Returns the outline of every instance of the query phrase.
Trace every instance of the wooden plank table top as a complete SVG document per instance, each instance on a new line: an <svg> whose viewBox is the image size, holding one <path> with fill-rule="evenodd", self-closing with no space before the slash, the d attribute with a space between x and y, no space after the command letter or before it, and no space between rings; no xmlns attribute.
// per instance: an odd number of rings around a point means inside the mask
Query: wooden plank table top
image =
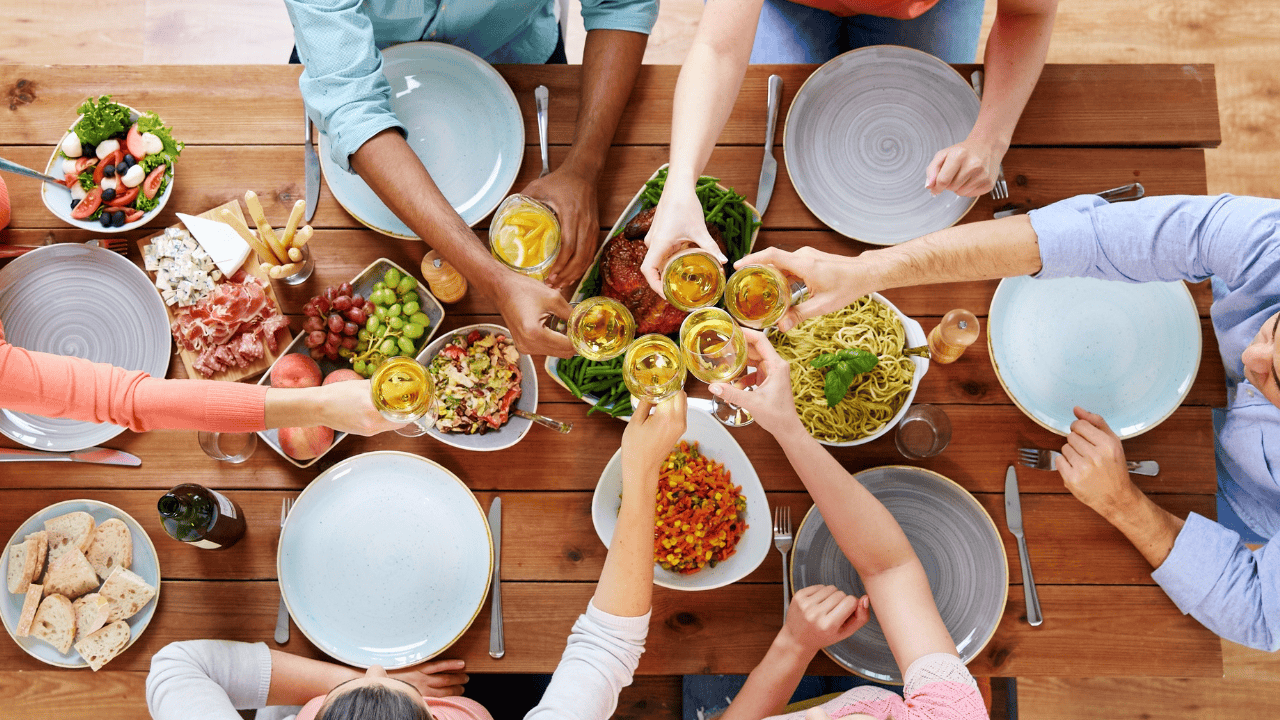
<svg viewBox="0 0 1280 720"><path fill-rule="evenodd" d="M428 456L461 477L486 507L495 494L505 498L503 561L507 654L501 661L487 657L488 605L448 656L466 658L470 672L551 672L573 621L585 607L606 553L590 524L590 491L619 442L624 424L597 416L549 380L539 364L541 412L576 424L567 437L534 428L526 441L499 453L474 454L427 439L350 437L315 467L300 471L263 445L249 462L234 467L205 457L190 432L125 433L108 444L143 458L140 469L54 464L0 464L0 536L5 537L31 514L56 501L86 496L119 505L144 523L159 552L166 584L154 620L136 645L94 677L76 680L27 656L13 642L0 642L0 696L33 698L24 678L51 687L137 688L152 654L170 641L209 637L272 643L278 597L274 562L280 503L338 460L364 452L394 448ZM1001 388L983 342L950 366L933 365L915 400L944 407L955 428L949 449L919 465L945 474L972 492L997 522L1011 562L1008 606L995 636L969 667L979 676L1222 676L1221 644L1211 632L1181 613L1150 578L1150 568L1123 536L1068 494L1056 473L1020 470L1028 538L1046 621L1038 629L1027 626L1016 550L1003 525L1003 474L1019 446L1053 447L1063 441L1022 415ZM149 229L123 234L139 238L176 221L173 212L199 212L254 189L273 224L281 225L302 190L301 103L295 66L86 67L0 66L8 105L0 108L0 156L41 168L84 97L104 93L160 114L188 144L169 205ZM1013 203L1030 207L1139 180L1150 195L1205 193L1204 149L1220 143L1214 68L1210 65L1049 65L1027 107L1004 165ZM781 626L779 557L772 550L760 568L736 585L697 594L658 589L641 675L749 672ZM1224 378L1208 316L1211 294L1205 284L1190 287L1202 319L1204 346L1200 371L1183 405L1154 430L1124 443L1130 458L1159 460L1161 476L1138 479L1140 486L1176 515L1194 511L1214 518L1215 476L1210 408L1224 404ZM598 187L601 227L606 229L665 156L676 67L644 67ZM357 225L323 185L315 219L315 276L302 287L276 286L286 312L296 315L310 295L352 277L378 256L415 269L426 249L421 242L388 239ZM784 76L782 117L813 66L752 66L737 103L706 172L753 199L760 165L767 75ZM249 530L243 541L225 553L197 550L167 538L156 520L154 503L162 491L187 480L229 492L245 508ZM579 67L498 66L518 97L526 126L526 156L515 189L537 176L538 167L532 87L550 86L552 164L566 155L576 113ZM868 248L827 230L801 203L782 163L759 245L855 254ZM985 320L996 281L891 290L884 294L928 329L949 309L966 306ZM36 183L9 178L14 220L0 241L21 245L88 240L94 233L63 226L41 204ZM798 518L812 503L775 442L759 427L733 430L762 478L772 505L788 504ZM903 462L889 435L873 443L833 452L850 471ZM448 308L444 330L477 322L501 322L491 300L472 294ZM988 219L998 204L984 195L962 222ZM287 651L323 658L295 627ZM820 654L810 672L841 675L843 670ZM176 360L168 376L184 375Z"/></svg>

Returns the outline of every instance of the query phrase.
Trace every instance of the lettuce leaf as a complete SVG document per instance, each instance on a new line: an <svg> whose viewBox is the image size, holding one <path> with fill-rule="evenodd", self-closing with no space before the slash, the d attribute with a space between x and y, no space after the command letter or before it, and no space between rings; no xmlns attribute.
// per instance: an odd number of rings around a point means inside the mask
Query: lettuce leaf
<svg viewBox="0 0 1280 720"><path fill-rule="evenodd" d="M166 175L157 192L155 198L147 198L145 194L140 192L137 197L134 204L135 209L145 212L149 212L158 206L160 199L164 194L169 183L169 177Z"/></svg>
<svg viewBox="0 0 1280 720"><path fill-rule="evenodd" d="M83 116L77 123L74 129L82 144L96 145L114 136L124 133L130 125L131 114L127 108L111 101L111 96L104 95L96 100L89 98L77 110Z"/></svg>
<svg viewBox="0 0 1280 720"><path fill-rule="evenodd" d="M87 192L93 190L97 185L94 181L93 177L94 167L89 167L78 175L78 184Z"/></svg>
<svg viewBox="0 0 1280 720"><path fill-rule="evenodd" d="M161 140L163 147L162 152L149 155L139 161L143 168L147 173L161 164L172 164L184 149L185 144L174 140L171 127L165 126L159 117L154 113L149 112L141 115L137 122L138 133L151 133Z"/></svg>

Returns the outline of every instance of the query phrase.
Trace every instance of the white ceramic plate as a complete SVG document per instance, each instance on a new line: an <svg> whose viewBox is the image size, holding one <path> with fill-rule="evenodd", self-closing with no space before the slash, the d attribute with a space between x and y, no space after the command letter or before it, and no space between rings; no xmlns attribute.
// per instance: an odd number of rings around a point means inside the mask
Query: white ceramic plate
<svg viewBox="0 0 1280 720"><path fill-rule="evenodd" d="M383 72L391 86L391 108L408 132L408 142L455 211L472 227L493 211L509 193L521 165L524 149L524 124L515 95L504 79L484 60L461 48L434 42L413 42L382 49ZM330 155L331 140L321 132L319 155L325 179L338 203L358 221L376 231L393 237L417 238L413 231L390 211L359 176L337 168Z"/></svg>
<svg viewBox="0 0 1280 720"><path fill-rule="evenodd" d="M30 251L0 270L0 318L7 342L27 350L79 357L132 370L142 370L158 378L165 377L170 359L171 334L163 302L145 272L115 252L79 244L57 244ZM31 448L53 451L74 451L100 444L124 432L123 427L64 419L55 419L0 409L0 433Z"/></svg>
<svg viewBox="0 0 1280 720"><path fill-rule="evenodd" d="M293 620L312 643L339 661L362 668L377 664L389 669L419 664L450 647L474 621L488 592L494 552L485 515L473 494L454 474L430 460L402 452L382 451L358 455L340 462L316 478L297 499L281 532L276 565L282 594Z"/></svg>
<svg viewBox="0 0 1280 720"><path fill-rule="evenodd" d="M765 558L771 545L770 509L760 479L742 448L725 428L708 413L690 408L687 414L687 429L681 439L692 443L697 441L703 455L724 465L734 483L741 486L747 504L745 512L748 528L740 537L736 552L723 562L688 575L682 575L654 565L654 582L662 587L691 591L708 590L724 586L742 579L755 570ZM606 548L610 545L621 504L622 481L621 452L620 448L608 462L597 484L592 500L592 520L597 533Z"/></svg>
<svg viewBox="0 0 1280 720"><path fill-rule="evenodd" d="M161 580L157 553L148 535L133 517L115 506L94 500L83 499L66 501L49 506L35 514L17 528L3 549L4 554L0 564L0 577L7 577L9 552L8 547L22 540L26 535L44 529L43 521L68 513L80 511L90 513L98 525L111 518L121 519L128 527L133 541L133 562L129 568L156 589L156 596L141 610L126 621L130 627L130 647L149 625L159 599ZM65 655L43 641L32 637L17 638L14 634L26 594L11 594L6 591L4 601L0 603L0 615L9 634L25 652L47 664L68 668L88 668L87 664L73 648Z"/></svg>
<svg viewBox="0 0 1280 720"><path fill-rule="evenodd" d="M1194 301L1183 282L1137 284L1085 278L1037 280L1024 276L1001 280L989 310L988 335L990 355L1000 382L1014 403L1036 423L1060 435L1069 435L1075 405L1101 415L1122 440L1153 429L1179 407L1194 382L1201 356L1201 325Z"/></svg>
<svg viewBox="0 0 1280 720"><path fill-rule="evenodd" d="M889 509L902 528L925 569L940 614L954 641L961 659L967 663L985 647L1003 616L1008 590L1008 566L1003 544L992 518L971 494L944 476L916 467L888 466L866 470L854 476ZM796 532L791 569L792 587L797 590L816 584L833 584L846 593L860 595L866 592L857 574L834 541L821 513L813 506ZM849 638L823 650L835 661L855 673L878 682L899 683L903 680L873 609L870 622Z"/></svg>
<svg viewBox="0 0 1280 720"><path fill-rule="evenodd" d="M103 227L99 221L78 220L71 217L71 194L69 188L42 183L41 196L44 203L51 213L70 225L100 233L117 233L142 227L162 212L172 192L176 175L175 166L171 165L169 169L169 181L159 198L157 206L144 214L140 220L117 227ZM45 173L54 177L64 177L60 167L63 159L60 151L62 140L70 134L83 116L79 115L55 147L45 169ZM137 110L122 103L117 103L130 110L135 121L141 115Z"/></svg>
<svg viewBox="0 0 1280 720"><path fill-rule="evenodd" d="M433 425L428 434L446 444L463 449L481 451L494 451L509 448L523 439L531 427L533 422L513 415L501 428L480 434L447 433L439 431ZM522 353L518 362L522 373L520 397L513 403L512 408L517 408L533 413L537 413L538 397L538 384L536 369L530 356ZM491 324L477 324L468 326L443 334L427 346L419 356L422 363L429 367L432 360L452 337L467 335L474 330L487 334L500 333L510 338L511 334L507 327Z"/></svg>
<svg viewBox="0 0 1280 720"><path fill-rule="evenodd" d="M934 197L924 185L927 167L937 152L965 139L977 120L980 102L970 85L950 66L925 52L898 46L873 46L846 52L823 65L811 75L797 93L786 118L783 146L787 171L800 198L820 220L842 235L876 245L892 245L951 226L967 213L977 198L960 197L947 190Z"/></svg>

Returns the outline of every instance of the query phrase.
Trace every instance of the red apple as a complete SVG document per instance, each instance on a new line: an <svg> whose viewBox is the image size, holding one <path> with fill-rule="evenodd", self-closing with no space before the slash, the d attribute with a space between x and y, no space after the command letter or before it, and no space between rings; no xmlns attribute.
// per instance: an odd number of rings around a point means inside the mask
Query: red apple
<svg viewBox="0 0 1280 720"><path fill-rule="evenodd" d="M339 382L364 380L364 378L353 370L349 369L339 369L330 373L324 380L323 385L327 385Z"/></svg>
<svg viewBox="0 0 1280 720"><path fill-rule="evenodd" d="M314 387L320 385L322 374L320 367L312 358L300 353L293 353L280 357L271 369L270 380L273 387L286 388Z"/></svg>
<svg viewBox="0 0 1280 720"><path fill-rule="evenodd" d="M302 428L298 427L288 427L280 428L278 432L278 439L282 451L289 456L297 460L308 460L319 456L332 445L334 438L334 431L328 427L320 426Z"/></svg>

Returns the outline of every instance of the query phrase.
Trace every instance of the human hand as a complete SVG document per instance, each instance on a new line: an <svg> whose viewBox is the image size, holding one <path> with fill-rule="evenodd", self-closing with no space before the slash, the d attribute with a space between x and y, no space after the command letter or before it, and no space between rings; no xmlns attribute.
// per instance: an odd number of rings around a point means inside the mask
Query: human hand
<svg viewBox="0 0 1280 720"><path fill-rule="evenodd" d="M559 291L533 278L508 270L504 276L505 282L490 293L511 332L513 341L520 352L531 355L551 355L566 358L573 354L572 344L566 335L553 331L545 326L545 318L552 315L567 320L573 310Z"/></svg>
<svg viewBox="0 0 1280 720"><path fill-rule="evenodd" d="M936 153L926 171L926 186L935 196L947 189L960 196L975 197L991 191L997 178L1000 164L1006 149L971 137Z"/></svg>
<svg viewBox="0 0 1280 720"><path fill-rule="evenodd" d="M770 248L745 256L734 265L739 268L752 263L773 265L789 277L801 279L809 292L806 300L790 308L778 323L779 330L786 332L802 321L843 308L857 299L878 289L873 283L874 278L868 263L859 257L847 257L830 254L805 246L793 252Z"/></svg>
<svg viewBox="0 0 1280 720"><path fill-rule="evenodd" d="M687 397L681 390L671 398L656 405L641 400L633 412L622 439L622 460L624 471L624 482L629 476L655 480L662 463L670 453L686 429Z"/></svg>
<svg viewBox="0 0 1280 720"><path fill-rule="evenodd" d="M1074 496L1104 517L1108 519L1132 504L1137 489L1130 479L1121 442L1102 417L1076 406L1073 411L1078 419L1071 424L1071 432L1062 450L1062 457L1056 465L1065 485Z"/></svg>
<svg viewBox="0 0 1280 720"><path fill-rule="evenodd" d="M354 379L301 390L315 396L316 416L326 419L322 423L337 432L344 432L365 436L369 436L403 427L404 423L390 421L383 417L373 404L370 381Z"/></svg>
<svg viewBox="0 0 1280 720"><path fill-rule="evenodd" d="M762 428L777 436L800 426L792 392L788 362L780 357L764 333L743 327L743 332L748 345L748 359L757 368L734 383L711 383L710 392L719 398L747 410ZM738 384L755 387L751 390L741 389Z"/></svg>
<svg viewBox="0 0 1280 720"><path fill-rule="evenodd" d="M869 621L869 597L865 595L861 597L851 596L830 585L813 585L797 591L792 599L780 637L793 643L806 653L815 653L820 649L841 641L850 636Z"/></svg>
<svg viewBox="0 0 1280 720"><path fill-rule="evenodd" d="M461 696L463 692L463 685L470 679L463 672L466 664L462 659L429 662L409 669L387 672L388 677L407 682L415 687L422 696L429 697Z"/></svg>
<svg viewBox="0 0 1280 720"><path fill-rule="evenodd" d="M702 205L691 188L686 193L668 185L664 191L655 212L655 216L645 239L648 250L641 267L644 276L658 296L663 296L662 272L670 256L685 246L695 245L714 255L722 264L728 262L717 242L712 238L706 227Z"/></svg>
<svg viewBox="0 0 1280 720"><path fill-rule="evenodd" d="M598 210L595 179L578 172L566 164L556 170L529 183L521 192L545 203L555 211L560 222L562 239L559 254L549 271L546 282L552 287L563 288L583 275L594 258L599 242Z"/></svg>

